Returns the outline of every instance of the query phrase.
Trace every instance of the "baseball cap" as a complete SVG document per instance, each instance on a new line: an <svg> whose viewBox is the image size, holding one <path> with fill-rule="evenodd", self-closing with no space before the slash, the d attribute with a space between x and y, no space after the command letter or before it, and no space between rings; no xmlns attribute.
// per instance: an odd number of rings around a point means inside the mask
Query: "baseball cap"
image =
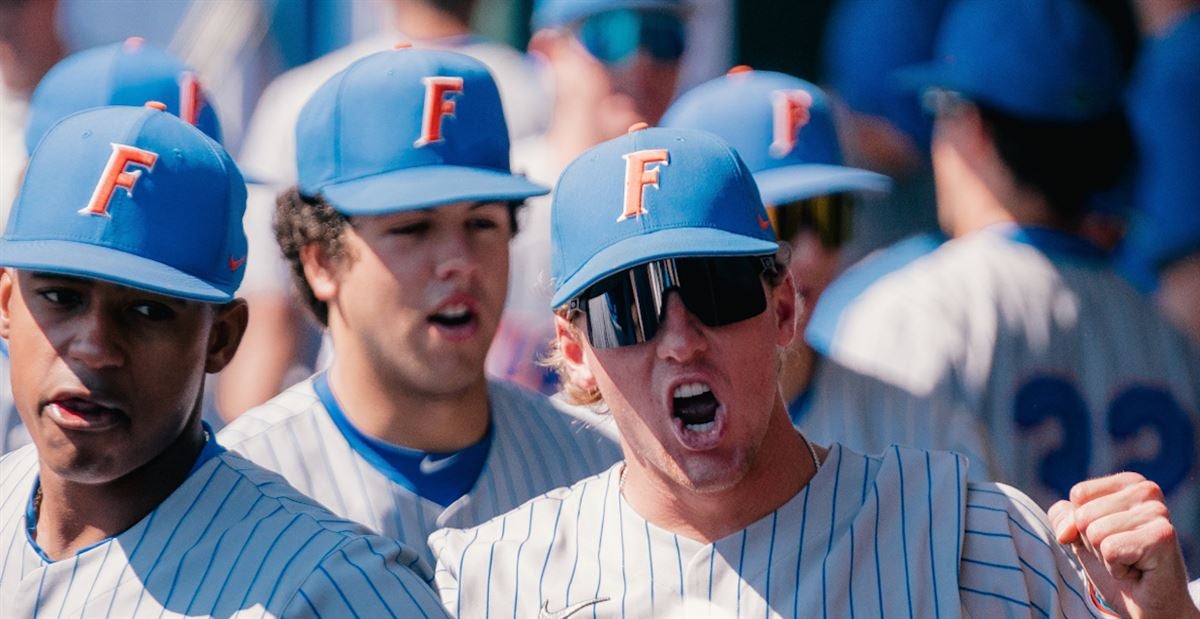
<svg viewBox="0 0 1200 619"><path fill-rule="evenodd" d="M177 57L162 49L146 44L140 38L134 37L123 42L89 49L71 55L56 64L42 79L31 96L29 118L26 125L25 141L27 152L32 152L41 138L56 121L73 113L91 108L112 105L140 106L149 100L165 103L167 111L183 118L220 143L222 139L221 128L215 111L208 101L193 71Z"/></svg>
<svg viewBox="0 0 1200 619"><path fill-rule="evenodd" d="M97 279L171 296L210 302L228 302L243 278L247 247L242 221L247 193L240 172L220 145L158 105L154 107L108 106L72 114L50 128L32 155L0 246L0 265Z"/></svg>
<svg viewBox="0 0 1200 619"><path fill-rule="evenodd" d="M619 9L660 10L682 13L688 9L683 0L537 0L532 15L532 23L534 30L538 29L560 27L596 14Z"/></svg>
<svg viewBox="0 0 1200 619"><path fill-rule="evenodd" d="M497 87L484 65L471 57L449 51L401 47L362 58L324 83L301 110L296 129L298 178L301 191L310 195L320 194L336 210L347 215L363 215L421 209L464 200L519 200L548 193L549 189L510 172L508 132Z"/></svg>
<svg viewBox="0 0 1200 619"><path fill-rule="evenodd" d="M885 175L845 166L828 99L823 91L807 81L780 73L736 67L728 74L700 85L680 97L664 115L661 126L705 130L718 135L734 147L753 174L763 199L770 206L825 194L859 191L878 192L889 190L891 182Z"/></svg>
<svg viewBox="0 0 1200 619"><path fill-rule="evenodd" d="M772 255L779 249L751 171L728 143L711 133L688 129L644 128L603 143L584 152L565 169L555 189L551 211L553 307L560 307L605 276L654 260L690 256Z"/></svg>
<svg viewBox="0 0 1200 619"><path fill-rule="evenodd" d="M962 0L949 9L939 33L934 62L901 69L897 76L907 86L921 90L936 88L954 91L965 97L1026 119L1074 123L1098 119L1118 107L1123 91L1121 57L1113 32L1101 17L1076 0Z"/></svg>

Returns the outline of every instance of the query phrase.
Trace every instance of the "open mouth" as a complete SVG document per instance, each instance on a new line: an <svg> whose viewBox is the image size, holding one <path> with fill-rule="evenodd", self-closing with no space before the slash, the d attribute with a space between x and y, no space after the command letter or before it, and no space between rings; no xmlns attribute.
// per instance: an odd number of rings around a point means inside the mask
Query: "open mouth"
<svg viewBox="0 0 1200 619"><path fill-rule="evenodd" d="M74 397L53 400L46 406L45 410L52 420L64 429L86 431L96 431L108 429L122 422L125 417L125 413L117 408L105 406L88 399Z"/></svg>
<svg viewBox="0 0 1200 619"><path fill-rule="evenodd" d="M681 385L674 390L672 404L673 416L681 421L684 429L690 432L701 433L709 432L716 427L716 414L719 403L713 394L710 387L703 383L695 382Z"/></svg>
<svg viewBox="0 0 1200 619"><path fill-rule="evenodd" d="M478 314L468 303L452 303L441 307L428 317L429 322L436 327L441 334L449 339L456 340L468 339L476 332L478 325Z"/></svg>

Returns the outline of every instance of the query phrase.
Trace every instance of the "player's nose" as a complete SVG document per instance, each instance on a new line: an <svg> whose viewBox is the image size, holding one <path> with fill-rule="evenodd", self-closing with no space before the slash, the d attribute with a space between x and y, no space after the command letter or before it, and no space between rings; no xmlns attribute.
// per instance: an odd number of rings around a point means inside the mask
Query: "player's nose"
<svg viewBox="0 0 1200 619"><path fill-rule="evenodd" d="M704 354L708 349L708 341L703 323L687 309L678 293L668 291L663 323L659 327L656 339L656 351L660 359L681 363L686 363Z"/></svg>
<svg viewBox="0 0 1200 619"><path fill-rule="evenodd" d="M68 357L92 369L101 369L120 366L124 358L119 338L120 325L116 324L116 318L98 308L92 308L75 316L66 349Z"/></svg>
<svg viewBox="0 0 1200 619"><path fill-rule="evenodd" d="M435 276L439 279L469 278L478 273L480 257L475 250L470 241L469 235L464 231L446 231L439 240L435 256Z"/></svg>

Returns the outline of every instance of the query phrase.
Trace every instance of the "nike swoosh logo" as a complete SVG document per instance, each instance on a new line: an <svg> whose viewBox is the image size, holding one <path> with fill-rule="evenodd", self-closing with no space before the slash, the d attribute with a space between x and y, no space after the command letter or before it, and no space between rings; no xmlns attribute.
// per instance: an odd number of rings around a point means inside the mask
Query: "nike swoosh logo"
<svg viewBox="0 0 1200 619"><path fill-rule="evenodd" d="M549 611L549 600L545 601L543 606L539 611L538 619L565 619L588 607L604 602L609 601L610 597L602 597L594 599L582 601L572 605L569 605L560 610L554 611Z"/></svg>
<svg viewBox="0 0 1200 619"><path fill-rule="evenodd" d="M238 259L231 255L229 258L228 265L230 271L237 271L244 263L246 259L245 257Z"/></svg>
<svg viewBox="0 0 1200 619"><path fill-rule="evenodd" d="M770 226L770 221L758 215L758 223L761 229L768 229Z"/></svg>
<svg viewBox="0 0 1200 619"><path fill-rule="evenodd" d="M420 472L427 475L441 471L451 465L457 459L458 453L450 456L438 459L434 459L427 455L420 461L419 466Z"/></svg>

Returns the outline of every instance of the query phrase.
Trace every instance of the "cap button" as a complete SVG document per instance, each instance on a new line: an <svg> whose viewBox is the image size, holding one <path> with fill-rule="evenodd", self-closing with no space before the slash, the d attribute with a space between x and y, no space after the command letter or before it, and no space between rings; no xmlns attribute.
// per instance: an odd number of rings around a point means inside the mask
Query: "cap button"
<svg viewBox="0 0 1200 619"><path fill-rule="evenodd" d="M166 111L167 107L165 103L158 101L149 101L144 104L144 107L154 109L161 111Z"/></svg>
<svg viewBox="0 0 1200 619"><path fill-rule="evenodd" d="M627 133L633 133L637 131L643 130L649 127L648 123L644 122L637 122L632 125L628 128Z"/></svg>
<svg viewBox="0 0 1200 619"><path fill-rule="evenodd" d="M731 68L727 71L726 75L733 75L751 72L754 70L748 65L742 64L741 65L737 65Z"/></svg>
<svg viewBox="0 0 1200 619"><path fill-rule="evenodd" d="M397 50L406 49L412 48L412 43L408 41L400 41L393 44L393 49Z"/></svg>
<svg viewBox="0 0 1200 619"><path fill-rule="evenodd" d="M123 44L126 50L135 50L141 47L144 43L144 38L139 36L131 36L126 39Z"/></svg>

